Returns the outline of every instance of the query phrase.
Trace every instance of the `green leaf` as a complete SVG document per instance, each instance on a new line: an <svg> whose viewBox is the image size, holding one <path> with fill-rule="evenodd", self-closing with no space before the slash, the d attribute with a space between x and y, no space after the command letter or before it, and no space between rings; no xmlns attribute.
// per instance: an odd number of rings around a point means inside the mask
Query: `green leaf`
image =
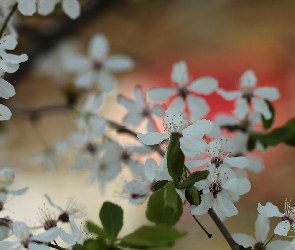
<svg viewBox="0 0 295 250"><path fill-rule="evenodd" d="M258 139L251 134L250 133L248 139L247 143L247 147L248 151L251 151L255 149L256 143L256 139Z"/></svg>
<svg viewBox="0 0 295 250"><path fill-rule="evenodd" d="M262 114L261 117L264 129L267 130L273 125L274 120L275 116L275 112L274 107L271 102L265 99L264 101L265 101L271 113L271 118L267 120L267 118L266 120Z"/></svg>
<svg viewBox="0 0 295 250"><path fill-rule="evenodd" d="M294 128L293 128L286 126L282 126L284 127L280 127L273 130L269 133L268 134L260 135L260 136L256 138L263 143L270 146L275 146L282 142L283 142L287 140L292 136L294 132Z"/></svg>
<svg viewBox="0 0 295 250"><path fill-rule="evenodd" d="M175 213L170 207L165 206L164 197L164 190L159 190L152 194L150 198L149 199L147 207L146 214L147 219L157 224L163 224L169 226L173 226L180 218L183 212L182 202L178 194L177 197L177 208Z"/></svg>
<svg viewBox="0 0 295 250"><path fill-rule="evenodd" d="M175 189L174 184L173 182L169 182L165 185L164 192L164 199L165 207L169 207L170 208L175 212L177 212L178 196L178 195Z"/></svg>
<svg viewBox="0 0 295 250"><path fill-rule="evenodd" d="M181 149L180 148L180 140L179 142L180 134L178 133L172 133L170 139L167 154L167 163L168 171L173 180L177 180L183 173L184 160L185 158L183 153Z"/></svg>
<svg viewBox="0 0 295 250"><path fill-rule="evenodd" d="M110 236L105 230L101 228L97 225L92 222L88 221L86 224L86 226L89 232L95 234L99 236L99 238L105 239L106 238L110 238Z"/></svg>
<svg viewBox="0 0 295 250"><path fill-rule="evenodd" d="M189 186L193 185L197 182L206 179L209 173L209 171L208 170L204 170L202 171L198 171L191 174L182 182L177 184L176 187L179 189L184 189Z"/></svg>
<svg viewBox="0 0 295 250"><path fill-rule="evenodd" d="M123 211L121 207L117 205L110 202L104 202L104 203L100 211L100 212L99 216L104 229L110 236L114 241L116 239L118 234L122 228L123 224Z"/></svg>
<svg viewBox="0 0 295 250"><path fill-rule="evenodd" d="M120 246L137 249L148 249L152 248L170 246L174 244L176 240L186 235L186 232L180 232L176 229L161 225L157 225L153 226L144 226L138 229L134 232L122 238Z"/></svg>
<svg viewBox="0 0 295 250"><path fill-rule="evenodd" d="M85 241L84 241L83 245L77 244L76 243L73 247L73 250L107 250L108 248L108 247L104 241L97 239L89 239Z"/></svg>
<svg viewBox="0 0 295 250"><path fill-rule="evenodd" d="M293 133L290 133L289 137L284 140L284 143L290 146L291 146L295 147L295 118L294 118L290 119L290 120L286 122L284 126L285 126L289 127L293 129Z"/></svg>
<svg viewBox="0 0 295 250"><path fill-rule="evenodd" d="M197 188L192 185L193 186L188 186L185 191L185 195L189 204L194 205L199 205L200 203L200 201L199 196L200 196L198 191Z"/></svg>
<svg viewBox="0 0 295 250"><path fill-rule="evenodd" d="M168 180L158 180L160 181L156 181L153 186L152 188L155 192L156 191L163 189L164 187L168 182Z"/></svg>

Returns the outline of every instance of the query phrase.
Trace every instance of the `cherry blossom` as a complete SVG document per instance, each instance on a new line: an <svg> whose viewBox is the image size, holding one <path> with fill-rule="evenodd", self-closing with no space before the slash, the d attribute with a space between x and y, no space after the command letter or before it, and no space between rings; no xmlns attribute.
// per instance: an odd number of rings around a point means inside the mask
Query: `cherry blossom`
<svg viewBox="0 0 295 250"><path fill-rule="evenodd" d="M4 0L4 4L5 4L10 7L17 3L17 7L20 13L27 16L32 16L36 11L36 0Z"/></svg>
<svg viewBox="0 0 295 250"><path fill-rule="evenodd" d="M150 106L147 101L141 86L135 86L133 90L134 101L127 98L121 95L118 96L118 102L125 107L128 111L128 113L124 116L123 121L124 124L130 125L134 127L138 127L143 120L147 119L146 128L148 132L156 131L154 117L160 117L164 116L164 111L162 107L158 105L155 105L151 107Z"/></svg>
<svg viewBox="0 0 295 250"><path fill-rule="evenodd" d="M280 240L276 240L269 243L265 246L264 244L266 243L267 237L270 227L269 219L259 214L257 219L255 223L255 235L256 239L249 235L241 233L236 233L232 235L233 239L239 244L246 248L257 249L274 250L283 249L291 242Z"/></svg>
<svg viewBox="0 0 295 250"><path fill-rule="evenodd" d="M191 121L195 121L204 116L209 112L209 107L206 102L204 98L196 96L199 94L204 95L211 94L217 87L218 83L216 79L212 77L203 77L195 80L191 82L188 74L187 65L183 60L173 65L173 69L171 75L171 79L174 84L173 88L158 87L149 89L148 94L149 99L156 102L163 102L171 98L172 102L170 108L174 109L180 113L184 113L186 105L190 112Z"/></svg>
<svg viewBox="0 0 295 250"><path fill-rule="evenodd" d="M262 206L259 202L258 205L258 212L262 215L266 217L278 217L282 218L282 221L278 223L274 231L275 234L282 236L287 236L288 232L290 231L294 231L295 223L294 224L295 218L295 207L292 207L290 201L286 200L285 202L285 206L284 213L280 212L277 206L273 205L271 202L267 202L265 206Z"/></svg>
<svg viewBox="0 0 295 250"><path fill-rule="evenodd" d="M236 107L234 111L235 116L239 118L244 119L250 110L250 106L252 103L253 111L257 112L263 115L265 119L271 119L271 113L269 109L265 100L274 101L278 99L280 95L276 87L262 87L256 88L257 78L253 70L247 70L241 77L240 81L240 85L241 91L226 91L221 88L217 88L217 93L227 100L236 100Z"/></svg>
<svg viewBox="0 0 295 250"><path fill-rule="evenodd" d="M89 47L88 56L77 55L69 55L64 58L64 63L65 69L71 72L77 73L78 76L75 79L75 83L77 87L84 89L89 89L96 84L100 91L108 93L114 89L115 85L115 80L111 73L122 72L128 71L133 69L133 61L128 57L124 55L113 55L108 57L109 49L109 44L107 39L104 35L100 34L95 34L91 39Z"/></svg>
<svg viewBox="0 0 295 250"><path fill-rule="evenodd" d="M211 166L207 167L210 173L207 179L195 183L195 187L202 192L201 199L201 204L197 206L191 206L190 210L193 215L200 215L206 213L212 206L217 206L219 211L226 217L230 217L237 214L238 212L237 208L233 205L232 197L236 197L238 195L242 195L250 191L251 186L250 182L245 178L237 178L232 170L228 168L220 168L216 169L215 166Z"/></svg>
<svg viewBox="0 0 295 250"><path fill-rule="evenodd" d="M56 4L61 2L62 8L64 11L71 19L75 19L79 17L80 16L81 8L80 4L78 0L40 0L38 3L38 11L37 9L38 14L43 15L47 15L53 12Z"/></svg>

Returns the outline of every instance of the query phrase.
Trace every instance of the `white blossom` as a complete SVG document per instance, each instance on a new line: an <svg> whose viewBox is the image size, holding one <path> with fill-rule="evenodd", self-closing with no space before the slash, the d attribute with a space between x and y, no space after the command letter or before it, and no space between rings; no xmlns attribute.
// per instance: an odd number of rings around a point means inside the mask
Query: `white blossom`
<svg viewBox="0 0 295 250"><path fill-rule="evenodd" d="M215 166L210 166L206 169L208 169L210 173L206 180L203 180L195 183L195 187L202 192L201 199L201 204L197 206L191 206L190 210L193 215L200 215L206 213L212 206L217 206L219 211L226 217L230 217L237 214L238 212L237 208L233 204L232 198L246 193L250 190L251 186L250 182L245 178L237 178L232 170L228 168L220 168L216 169Z"/></svg>
<svg viewBox="0 0 295 250"><path fill-rule="evenodd" d="M193 81L190 81L186 64L183 60L179 62L174 64L173 69L171 75L171 80L175 85L171 88L158 87L149 89L148 94L149 99L156 102L163 102L169 99L172 99L172 104L171 102L170 108L174 109L179 112L183 113L187 104L190 113L191 121L195 121L204 116L208 113L210 108L207 104L204 98L195 95L207 95L212 93L217 87L218 83L216 79L212 77L202 77Z"/></svg>
<svg viewBox="0 0 295 250"><path fill-rule="evenodd" d="M38 3L38 14L43 15L47 15L53 12L57 3L61 3L62 7L62 8L67 15L72 19L76 19L80 16L81 8L80 4L78 0L40 0Z"/></svg>
<svg viewBox="0 0 295 250"><path fill-rule="evenodd" d="M12 7L13 5L17 3L17 7L20 13L27 16L32 16L36 11L36 0L4 0L4 4L6 4L6 6Z"/></svg>
<svg viewBox="0 0 295 250"><path fill-rule="evenodd" d="M91 39L88 53L90 54L86 57L78 54L74 55L69 55L64 58L64 63L65 69L71 72L77 73L78 76L75 78L75 82L76 86L83 89L87 89L91 88L95 83L100 91L108 93L114 89L115 85L115 80L111 73L122 72L128 71L133 69L133 61L128 57L124 55L113 55L108 57L109 49L109 44L107 39L104 35L100 34L95 34Z"/></svg>
<svg viewBox="0 0 295 250"><path fill-rule="evenodd" d="M250 110L250 106L252 103L253 111L257 112L263 115L265 119L271 119L271 113L264 99L271 101L274 101L278 99L280 95L276 87L262 87L256 88L257 79L255 73L251 70L247 70L241 77L240 81L240 85L241 91L226 91L221 88L217 89L217 93L227 100L236 100L235 105L236 106L234 112L235 116L239 118L244 119L247 114L248 114Z"/></svg>
<svg viewBox="0 0 295 250"><path fill-rule="evenodd" d="M273 250L284 249L289 243L288 241L278 240L273 241L269 243L265 246L264 245L267 241L267 236L269 232L270 226L269 219L259 214L257 219L255 223L255 235L256 239L249 235L241 233L236 233L232 235L233 239L239 244L246 248L257 249ZM264 246L264 248L261 247Z"/></svg>
<svg viewBox="0 0 295 250"><path fill-rule="evenodd" d="M1 241L0 244L0 249L11 250L16 250L14 249L20 250L25 249L34 250L43 249L41 250L51 249L46 245L41 243L46 243L56 239L59 235L62 229L55 227L48 230L43 233L37 235L33 235L31 231L24 222L17 221L12 224L12 230L13 234L17 237L17 241Z"/></svg>
<svg viewBox="0 0 295 250"><path fill-rule="evenodd" d="M273 205L271 202L267 202L265 206L262 206L259 202L258 205L258 212L262 215L266 217L278 217L282 218L282 221L278 223L274 231L275 234L282 236L287 236L288 232L290 231L294 231L295 223L294 224L295 218L295 207L292 207L290 201L286 200L285 201L285 206L284 213L280 212L277 206Z"/></svg>
<svg viewBox="0 0 295 250"><path fill-rule="evenodd" d="M161 117L164 115L164 111L162 107L158 105L155 105L151 107L150 106L147 101L141 86L135 86L133 90L134 101L121 95L118 96L118 102L125 107L128 111L128 113L124 116L123 121L124 124L130 125L134 127L138 127L143 120L147 119L146 128L148 132L156 131L154 117Z"/></svg>

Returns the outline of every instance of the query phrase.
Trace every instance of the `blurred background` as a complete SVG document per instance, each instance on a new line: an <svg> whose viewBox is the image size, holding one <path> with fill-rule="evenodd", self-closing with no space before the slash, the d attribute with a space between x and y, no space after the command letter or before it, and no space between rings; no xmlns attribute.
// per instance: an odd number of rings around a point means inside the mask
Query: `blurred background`
<svg viewBox="0 0 295 250"><path fill-rule="evenodd" d="M135 62L135 69L131 72L117 75L117 90L108 97L102 113L111 120L120 122L126 111L116 103L116 93L132 96L132 86L140 84L146 89L155 86L170 86L170 75L173 63L183 60L187 62L191 78L195 79L202 76L212 76L218 79L220 86L227 90L236 90L240 76L248 69L253 69L257 75L260 86L277 86L282 97L274 103L276 111L275 126L279 126L295 115L295 2L291 0L222 0L181 0L124 0L88 1L82 1L82 16L74 22L57 11L49 16L17 17L15 21L19 36L18 53L28 53L30 61L21 64L19 72L7 76L7 80L16 87L16 95L5 104L26 108L36 108L65 103L60 89L73 81L57 64L66 52L78 50L83 53L87 53L88 42L94 33L103 33L109 39L112 54L122 53L131 56ZM31 225L37 224L36 213L45 201L43 194L47 193L55 203L64 206L68 197L74 196L78 202L87 205L87 218L99 223L97 216L100 207L105 200L111 200L124 207L125 221L122 235L130 232L147 221L145 217L145 203L141 206L134 206L120 196L120 186L124 180L129 178L127 173L112 184L107 186L106 192L103 196L96 185L88 186L89 171L74 173L70 170L74 155L68 154L58 162L56 168L45 173L41 164L33 164L29 158L45 149L30 119L20 113L13 113L12 119L3 123L3 133L0 139L3 159L7 160L17 174L12 189L30 186L28 193L20 197L15 197L7 203L5 213L14 219L31 221ZM237 204L239 215L228 219L224 222L232 234L237 232L254 234L254 225L257 215L257 203L265 204L268 200L283 209L285 198L295 197L295 149L280 145L262 154L266 167L263 173L249 176L253 187ZM189 235L170 249L230 249L208 215L200 216L200 221L214 237L209 240L191 216L186 205L183 217L177 226L180 230L188 231ZM58 112L40 117L40 121L47 138L53 143L68 136L77 129L72 112ZM232 109L232 104L224 102L218 95L212 93L207 100L212 109L208 116L211 120L220 112ZM126 135L122 141L129 141Z"/></svg>

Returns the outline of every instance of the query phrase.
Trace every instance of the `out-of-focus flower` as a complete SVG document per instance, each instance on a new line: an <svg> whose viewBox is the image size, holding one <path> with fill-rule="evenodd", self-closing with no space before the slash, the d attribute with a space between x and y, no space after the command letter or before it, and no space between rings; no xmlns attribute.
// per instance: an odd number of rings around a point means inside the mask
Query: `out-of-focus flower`
<svg viewBox="0 0 295 250"><path fill-rule="evenodd" d="M134 101L127 98L121 95L118 96L118 102L124 106L128 111L128 113L124 116L123 121L125 124L130 125L134 127L138 127L143 120L147 118L146 130L149 132L156 131L155 124L153 116L160 117L164 116L164 111L162 107L158 105L155 105L151 107L149 106L147 101L145 97L141 86L135 86L133 90Z"/></svg>
<svg viewBox="0 0 295 250"><path fill-rule="evenodd" d="M282 221L278 223L274 231L275 234L282 236L287 236L288 232L290 231L291 227L295 228L295 207L291 207L290 201L286 200L285 202L285 206L284 213L280 212L277 206L273 205L271 202L267 202L265 206L262 206L259 202L258 205L258 212L262 215L266 217L281 217Z"/></svg>
<svg viewBox="0 0 295 250"><path fill-rule="evenodd" d="M78 0L40 0L38 3L38 14L43 15L47 15L53 12L56 4L61 2L62 8L67 15L72 19L75 19L79 17L80 16L81 8L80 4Z"/></svg>
<svg viewBox="0 0 295 250"><path fill-rule="evenodd" d="M1 241L0 244L0 249L13 250L17 249L18 250L27 249L31 250L46 249L51 249L45 244L41 244L43 243L47 243L55 239L60 235L61 229L56 227L50 229L43 233L37 235L33 235L31 231L24 222L17 221L12 224L12 229L13 233L17 238L17 240L13 242L11 241Z"/></svg>
<svg viewBox="0 0 295 250"><path fill-rule="evenodd" d="M217 88L218 84L217 80L212 77L203 77L196 80L190 82L186 63L183 60L173 65L173 69L172 71L171 78L175 86L171 88L158 87L149 89L148 94L149 99L156 102L163 102L169 99L173 100L170 106L170 108L174 109L180 113L184 113L186 105L190 112L191 122L195 121L206 115L209 111L209 107L206 102L204 98L197 97L198 94L207 95L213 92Z"/></svg>
<svg viewBox="0 0 295 250"><path fill-rule="evenodd" d="M206 152L205 157L201 159L193 160L186 162L185 165L189 168L197 168L206 164L209 164L214 166L218 168L219 167L235 167L241 169L245 168L249 163L249 162L246 157L241 156L235 157L229 157L228 155L229 153L224 150L217 140L212 140L209 144L208 152Z"/></svg>
<svg viewBox="0 0 295 250"><path fill-rule="evenodd" d="M215 166L210 166L206 169L208 169L210 173L206 180L198 181L200 182L195 183L195 187L202 192L201 199L201 204L197 206L191 206L190 210L193 215L200 215L206 213L213 205L217 206L220 212L226 217L230 217L237 214L238 212L237 208L234 205L231 196L242 195L246 193L250 190L251 186L250 182L245 178L237 178L232 170L228 168L220 168L216 169Z"/></svg>
<svg viewBox="0 0 295 250"><path fill-rule="evenodd" d="M85 216L85 206L81 204L78 204L76 203L74 198L72 197L69 198L66 204L66 205L65 209L55 204L47 194L44 195L50 205L56 208L60 211L60 213L57 220L64 222L68 222L71 215L72 216L75 218L77 218Z"/></svg>
<svg viewBox="0 0 295 250"><path fill-rule="evenodd" d="M4 0L4 4L5 4L10 7L14 5L15 4L17 4L17 7L20 13L27 16L32 16L36 11L36 0Z"/></svg>
<svg viewBox="0 0 295 250"><path fill-rule="evenodd" d="M251 70L247 70L241 77L240 81L240 85L241 91L226 91L221 88L217 89L217 93L221 95L224 99L229 100L236 100L236 107L234 111L235 116L239 118L244 119L249 112L250 108L249 106L252 104L254 113L255 111L263 115L265 119L271 119L271 113L267 104L264 99L271 101L274 101L278 99L280 95L276 87L264 87L256 88L257 79L255 73Z"/></svg>
<svg viewBox="0 0 295 250"><path fill-rule="evenodd" d="M75 80L75 84L80 88L85 89L90 89L95 83L101 91L106 93L110 92L114 89L115 85L115 80L111 73L122 72L128 71L133 69L133 61L128 57L124 55L113 55L108 57L109 48L109 44L107 39L104 35L100 34L95 34L92 38L90 42L89 49L89 55L87 57L80 55L69 55L64 58L64 63L65 69L78 75Z"/></svg>
<svg viewBox="0 0 295 250"><path fill-rule="evenodd" d="M257 219L255 223L255 233L256 239L249 235L241 233L236 233L232 235L233 239L239 244L246 248L257 249L274 250L283 249L291 242L280 240L276 240L269 243L265 246L264 244L266 243L267 237L270 227L269 219L259 214Z"/></svg>

